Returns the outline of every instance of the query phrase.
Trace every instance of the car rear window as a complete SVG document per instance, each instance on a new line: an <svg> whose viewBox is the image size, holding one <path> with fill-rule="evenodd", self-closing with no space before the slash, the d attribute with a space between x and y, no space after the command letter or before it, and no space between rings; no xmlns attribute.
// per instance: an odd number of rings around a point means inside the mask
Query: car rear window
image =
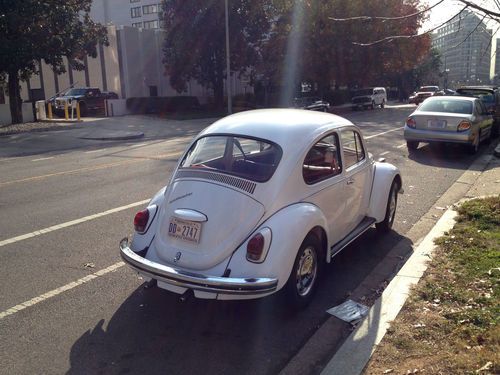
<svg viewBox="0 0 500 375"><path fill-rule="evenodd" d="M238 136L220 135L202 137L193 144L180 164L180 168L189 168L204 169L234 175L257 182L264 182L270 179L274 173L281 158L282 152L279 146L271 142L259 139L249 138Z"/></svg>
<svg viewBox="0 0 500 375"><path fill-rule="evenodd" d="M475 97L480 99L483 103L487 104L491 104L495 102L495 97L493 92L485 90L460 89L456 91L461 95Z"/></svg>
<svg viewBox="0 0 500 375"><path fill-rule="evenodd" d="M461 100L448 100L444 99L438 100L430 100L428 99L420 106L419 111L434 112L454 113L461 114L472 114L473 106L471 101Z"/></svg>

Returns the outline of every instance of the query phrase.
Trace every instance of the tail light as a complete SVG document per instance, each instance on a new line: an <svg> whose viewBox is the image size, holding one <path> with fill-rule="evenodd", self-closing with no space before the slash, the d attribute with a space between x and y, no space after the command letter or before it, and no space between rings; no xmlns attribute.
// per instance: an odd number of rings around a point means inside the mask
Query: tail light
<svg viewBox="0 0 500 375"><path fill-rule="evenodd" d="M135 230L139 233L143 233L146 231L148 222L149 220L149 211L147 208L137 213L134 218L134 226Z"/></svg>
<svg viewBox="0 0 500 375"><path fill-rule="evenodd" d="M272 234L270 228L264 228L260 230L260 231L253 235L247 243L247 248L246 259L251 262L256 263L262 263L265 259L270 246Z"/></svg>
<svg viewBox="0 0 500 375"><path fill-rule="evenodd" d="M416 127L416 122L413 118L409 117L406 121L406 127L407 125L410 129L411 128L415 129Z"/></svg>
<svg viewBox="0 0 500 375"><path fill-rule="evenodd" d="M457 128L457 131L462 132L460 131L465 131L470 129L472 125L471 122L467 121L461 121Z"/></svg>

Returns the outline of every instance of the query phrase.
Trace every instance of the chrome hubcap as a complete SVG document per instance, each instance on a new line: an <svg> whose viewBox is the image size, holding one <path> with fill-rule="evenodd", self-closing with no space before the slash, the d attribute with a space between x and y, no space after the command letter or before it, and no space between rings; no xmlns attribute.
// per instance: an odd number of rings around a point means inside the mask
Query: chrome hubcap
<svg viewBox="0 0 500 375"><path fill-rule="evenodd" d="M300 296L304 296L308 294L311 290L315 281L317 274L317 262L316 253L313 247L307 247L302 254L299 261L297 269L296 282L297 291Z"/></svg>

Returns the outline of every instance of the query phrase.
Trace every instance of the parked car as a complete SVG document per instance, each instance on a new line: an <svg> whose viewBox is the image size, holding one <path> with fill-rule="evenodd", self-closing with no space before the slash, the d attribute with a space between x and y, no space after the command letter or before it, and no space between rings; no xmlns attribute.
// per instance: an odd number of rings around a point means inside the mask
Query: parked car
<svg viewBox="0 0 500 375"><path fill-rule="evenodd" d="M494 121L492 132L492 136L498 136L500 133L500 92L498 88L493 86L464 86L456 90L458 95L476 97L482 101L488 111L492 114Z"/></svg>
<svg viewBox="0 0 500 375"><path fill-rule="evenodd" d="M326 113L292 109L270 109L241 112L217 121L198 135L181 158L167 186L157 193L144 210L137 213L134 219L135 232L131 241L125 238L119 245L123 260L147 280L156 280L159 287L187 296L215 299L249 299L263 297L283 289L293 307L303 307L309 302L318 285L318 277L324 265L356 238L373 225L381 232L389 232L394 221L398 192L402 192L402 180L399 170L391 164L375 161L367 151L360 129L344 118Z"/></svg>
<svg viewBox="0 0 500 375"><path fill-rule="evenodd" d="M436 92L435 92L433 96L450 96L457 95L457 92L453 90L449 89L443 89Z"/></svg>
<svg viewBox="0 0 500 375"><path fill-rule="evenodd" d="M415 92L409 97L409 103L412 103L418 105L422 102L427 98L432 96L439 92L440 90L438 86L422 86Z"/></svg>
<svg viewBox="0 0 500 375"><path fill-rule="evenodd" d="M404 129L404 136L409 150L413 151L417 149L420 142L461 143L467 145L472 153L476 153L481 142L489 138L491 132L493 120L483 104L479 99L459 96L438 96L426 99L407 119Z"/></svg>
<svg viewBox="0 0 500 375"><path fill-rule="evenodd" d="M387 101L387 96L385 88L381 87L377 87L373 88L368 88L357 90L354 94L351 100L352 106L352 110L362 109L369 108L374 109L376 105L381 107L379 108L384 108Z"/></svg>
<svg viewBox="0 0 500 375"><path fill-rule="evenodd" d="M294 107L300 109L313 110L315 111L328 112L330 105L329 103L323 100L318 97L300 97L298 98L294 98Z"/></svg>
<svg viewBox="0 0 500 375"><path fill-rule="evenodd" d="M108 98L108 94L102 94L99 88L81 87L83 88L71 88L62 95L55 98L55 113L59 116L63 116L65 103L71 104L75 100L79 103L81 116L86 116L90 111L104 113L104 100Z"/></svg>

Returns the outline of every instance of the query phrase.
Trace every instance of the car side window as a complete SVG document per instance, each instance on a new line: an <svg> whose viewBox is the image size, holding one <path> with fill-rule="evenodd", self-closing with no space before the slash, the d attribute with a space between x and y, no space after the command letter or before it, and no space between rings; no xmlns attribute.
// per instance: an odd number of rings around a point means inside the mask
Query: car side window
<svg viewBox="0 0 500 375"><path fill-rule="evenodd" d="M358 132L351 129L346 129L341 131L342 144L344 165L346 169L358 163L365 159L365 151L362 143L360 134Z"/></svg>
<svg viewBox="0 0 500 375"><path fill-rule="evenodd" d="M303 167L303 177L305 182L310 185L340 174L342 171L342 167L339 154L339 144L338 135L334 133L323 138L311 147L304 160Z"/></svg>

